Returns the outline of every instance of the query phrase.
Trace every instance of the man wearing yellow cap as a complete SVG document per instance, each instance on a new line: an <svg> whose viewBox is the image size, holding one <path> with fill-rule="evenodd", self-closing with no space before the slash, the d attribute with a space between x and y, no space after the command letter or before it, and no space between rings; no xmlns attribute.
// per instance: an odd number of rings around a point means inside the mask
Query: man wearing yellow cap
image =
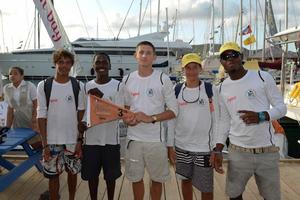
<svg viewBox="0 0 300 200"><path fill-rule="evenodd" d="M202 200L213 200L213 170L209 162L210 154L212 148L215 129L215 114L213 102L218 102L213 95L212 85L199 80L199 75L202 69L200 56L194 53L183 55L182 62L182 68L186 77L186 82L175 85L175 95L177 96L178 112L177 119L168 122L168 147L175 147L175 151L169 151L169 157L173 163L176 162L176 173L181 180L182 192L184 199L188 200L193 198L193 185L202 192Z"/></svg>
<svg viewBox="0 0 300 200"><path fill-rule="evenodd" d="M243 200L242 195L249 179L254 175L259 190L261 195L266 200L280 200L280 186L278 162L279 158L278 148L274 144L274 131L271 125L271 120L280 118L286 115L287 108L272 76L266 72L260 71L248 71L243 67L242 60L242 55L239 47L236 43L230 42L221 46L220 51L220 61L229 76L220 87L220 115L217 134L217 143L212 155L211 160L213 167L219 172L223 172L221 161L222 157L221 152L228 136L230 140L228 158L228 166L226 184L226 192L231 200Z"/></svg>

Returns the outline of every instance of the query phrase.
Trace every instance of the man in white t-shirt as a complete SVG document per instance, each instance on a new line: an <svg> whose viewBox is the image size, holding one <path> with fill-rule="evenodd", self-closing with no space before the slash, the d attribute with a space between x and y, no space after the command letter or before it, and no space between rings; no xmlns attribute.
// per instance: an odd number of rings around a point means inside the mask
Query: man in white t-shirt
<svg viewBox="0 0 300 200"><path fill-rule="evenodd" d="M182 61L182 68L187 80L182 83L178 83L175 87L175 93L177 97L178 113L176 119L168 121L168 146L173 147L175 146L176 155L173 149L170 152L171 161L176 164L176 173L180 180L181 178L182 195L185 200L192 199L193 197L193 185L202 193L202 200L213 200L213 170L209 162L210 158L210 154L214 145L213 140L215 136L216 124L216 113L214 107L218 104L216 88L209 83L200 80L199 75L202 69L200 56L194 53L190 53L183 56Z"/></svg>
<svg viewBox="0 0 300 200"><path fill-rule="evenodd" d="M167 149L165 143L164 129L162 121L174 118L177 114L177 106L172 83L168 76L152 68L152 64L156 58L155 48L151 42L143 41L138 44L134 55L138 63L138 70L131 73L123 78L122 84L122 88L125 98L125 103L135 114L123 120L128 124L127 145L125 162L125 176L132 182L134 197L135 200L142 200L144 195L144 186L143 179L145 167L149 174L151 181L150 195L152 200L156 200L160 199L162 191L162 183L166 181L169 177L169 169L167 153Z"/></svg>
<svg viewBox="0 0 300 200"><path fill-rule="evenodd" d="M91 200L97 200L97 196L99 180L99 176L102 168L103 168L103 172L106 183L108 200L114 200L115 180L121 176L120 153L120 146L118 130L118 120L114 121L105 123L88 128L85 133L85 143L83 147L83 155L81 176L83 180L88 180L90 194ZM119 81L109 78L109 71L111 68L110 59L108 55L104 53L97 53L93 59L93 68L96 74L96 78L85 84L86 92L88 93L96 88L103 94L102 98L117 104L122 104L119 94Z"/></svg>
<svg viewBox="0 0 300 200"><path fill-rule="evenodd" d="M53 55L53 62L56 69L54 78L42 81L38 84L37 91L38 106L37 111L37 115L40 132L42 137L43 151L43 168L44 176L49 179L49 187L50 199L59 199L59 176L66 167L68 175L69 199L74 199L76 190L77 178L77 174L80 170L80 162L83 133L79 133L77 128L78 122L83 117L85 105L84 104L84 97L85 99L83 84L78 81L73 77L69 77L69 73L74 63L74 55L66 50L62 49L54 52ZM52 85L49 92L49 84L48 80L52 80ZM49 99L46 98L49 93Z"/></svg>
<svg viewBox="0 0 300 200"><path fill-rule="evenodd" d="M228 42L221 46L220 51L220 61L229 76L220 86L220 115L217 134L217 143L212 155L211 161L217 172L223 173L222 164L222 150L228 136L230 140L228 158L228 166L226 184L226 192L231 200L243 200L242 195L249 179L254 175L259 190L264 199L269 200L280 200L280 185L279 168L278 164L279 158L278 147L275 146L274 135L274 130L270 121L285 116L287 109L285 104L272 76L266 72L260 71L252 71L244 69L242 62L242 55L239 47L236 43Z"/></svg>

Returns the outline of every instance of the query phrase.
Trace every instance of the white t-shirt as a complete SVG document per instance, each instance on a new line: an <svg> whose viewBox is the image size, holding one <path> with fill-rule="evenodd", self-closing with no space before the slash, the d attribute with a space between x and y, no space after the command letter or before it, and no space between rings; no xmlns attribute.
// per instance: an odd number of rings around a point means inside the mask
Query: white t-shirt
<svg viewBox="0 0 300 200"><path fill-rule="evenodd" d="M270 117L270 120L274 119L278 119L285 116L287 109L280 92L278 89L272 76L266 72L260 71L263 81L260 77L257 71L248 71L245 76L238 80L232 80L228 77L221 86L220 99L220 122L218 128L218 138L217 143L222 143L224 144L228 135L231 143L240 146L247 148L266 147L274 144L274 130L270 121L267 121L256 124L247 125L243 122L238 113L239 110L247 110L257 112L267 111Z"/></svg>
<svg viewBox="0 0 300 200"><path fill-rule="evenodd" d="M205 90L204 82L203 81L199 87L193 88L189 88L184 85L183 84L180 92L179 92L177 100L178 106L178 114L176 119L168 121L168 146L174 146L174 134L175 136L175 146L188 151L195 152L207 152L211 151L214 144L214 140L216 127L216 111L215 106L219 105L217 99L215 95L212 97L213 101L213 108L211 112L210 109L209 100ZM215 87L213 87L213 94L217 93Z"/></svg>
<svg viewBox="0 0 300 200"><path fill-rule="evenodd" d="M86 140L86 144L89 145L99 145L104 146L107 144L114 145L119 144L118 124L118 120L110 122L109 122L95 126L92 127L87 130L85 134ZM119 84L120 82L114 79L111 79L108 83L104 84L98 84L93 80L89 81L86 85L86 92L93 88L97 88L104 94L102 98L106 100L108 100L114 103L121 105L123 104L121 98L119 94Z"/></svg>
<svg viewBox="0 0 300 200"><path fill-rule="evenodd" d="M52 88L49 103L49 107L47 111L46 99L44 89L44 81L39 82L37 89L37 97L38 101L37 114L37 118L47 118L47 144L72 144L76 143L78 134L77 123L78 125L77 116L77 112L75 108L75 101L71 81L63 84L57 82L53 80ZM78 110L84 110L85 107L84 102L85 97L83 84L80 82L80 88L78 99Z"/></svg>
<svg viewBox="0 0 300 200"><path fill-rule="evenodd" d="M32 101L36 99L37 99L37 91L36 86L32 83L31 82L22 80L20 84L17 88L11 83L5 85L3 89L5 97L6 102L8 102L9 106L12 107L13 107L9 101L8 99L7 92L8 89L12 89L13 91L13 98L19 106L20 104L20 99L21 89L25 88L21 86L23 86L27 84L27 103L28 105L32 104Z"/></svg>
<svg viewBox="0 0 300 200"><path fill-rule="evenodd" d="M154 70L150 76L146 77L142 77L138 75L138 71L133 72L129 74L129 78L127 80L127 76L124 77L122 83L122 90L124 93L125 101L125 105L128 105L133 112L143 112L147 115L152 115L159 114L165 111L165 106L170 110L174 112L175 115L177 115L178 110L175 96L172 83L167 75L163 74L159 71ZM127 136L129 140L141 141L148 142L161 142L165 141L165 135L164 137L165 129L160 121L156 123L139 123L138 125L129 127Z"/></svg>

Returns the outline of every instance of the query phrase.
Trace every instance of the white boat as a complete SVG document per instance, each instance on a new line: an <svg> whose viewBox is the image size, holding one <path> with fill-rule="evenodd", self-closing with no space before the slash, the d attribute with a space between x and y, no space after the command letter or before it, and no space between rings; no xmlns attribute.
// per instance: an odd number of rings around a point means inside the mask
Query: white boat
<svg viewBox="0 0 300 200"><path fill-rule="evenodd" d="M79 78L89 78L94 74L91 74L91 64L93 56L96 52L105 52L110 56L111 60L112 68L110 72L111 77L121 78L123 75L128 73L137 69L137 64L135 59L133 56L137 44L141 41L146 40L152 42L156 48L157 55L157 59L154 66L169 74L179 63L178 57L182 55L184 52L193 50L190 44L179 40L172 42L167 42L163 39L169 34L166 32L156 32L127 39L111 40L80 38L72 42L75 52L78 56L80 64L83 68L83 72L79 74ZM1 65L3 75L8 75L8 69L13 66L19 66L25 69L25 79L34 80L39 80L49 76L54 76L54 66L52 62L52 54L55 48L44 48L46 49L18 50L9 53L4 53L0 54L0 67ZM168 55L168 46L170 50Z"/></svg>

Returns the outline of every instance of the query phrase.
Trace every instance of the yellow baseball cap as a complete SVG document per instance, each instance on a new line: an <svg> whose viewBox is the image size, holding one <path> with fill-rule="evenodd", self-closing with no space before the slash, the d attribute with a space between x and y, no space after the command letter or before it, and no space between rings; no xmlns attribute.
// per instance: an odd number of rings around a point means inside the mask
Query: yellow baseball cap
<svg viewBox="0 0 300 200"><path fill-rule="evenodd" d="M181 61L182 63L182 68L183 68L190 63L192 63L193 62L201 65L202 61L200 56L198 54L194 53L189 53L183 56Z"/></svg>
<svg viewBox="0 0 300 200"><path fill-rule="evenodd" d="M241 50L237 43L233 42L228 42L226 43L221 46L219 51L220 55L224 52L228 50L231 50L241 53Z"/></svg>

